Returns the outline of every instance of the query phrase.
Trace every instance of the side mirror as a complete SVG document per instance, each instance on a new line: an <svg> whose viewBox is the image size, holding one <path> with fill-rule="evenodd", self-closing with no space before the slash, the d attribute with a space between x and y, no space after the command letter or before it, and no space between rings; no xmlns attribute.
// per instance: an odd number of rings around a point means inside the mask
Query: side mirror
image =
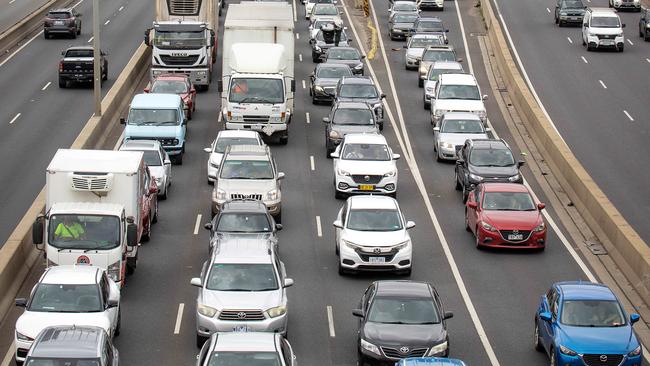
<svg viewBox="0 0 650 366"><path fill-rule="evenodd" d="M322 119L323 123L328 123L330 122L330 118L328 117L323 117Z"/></svg>
<svg viewBox="0 0 650 366"><path fill-rule="evenodd" d="M336 151L331 153L330 152L330 157L335 158L340 158L340 153Z"/></svg>
<svg viewBox="0 0 650 366"><path fill-rule="evenodd" d="M127 245L131 247L133 247L137 246L138 242L138 229L136 224L135 223L131 223L127 225Z"/></svg>
<svg viewBox="0 0 650 366"><path fill-rule="evenodd" d="M207 153L211 153L212 151L213 150L209 147L207 147L202 150Z"/></svg>
<svg viewBox="0 0 650 366"><path fill-rule="evenodd" d="M539 318L545 321L550 322L552 319L551 313L549 312L543 312L539 314Z"/></svg>
<svg viewBox="0 0 650 366"><path fill-rule="evenodd" d="M467 203L467 206L472 209L477 209L477 207L478 207L476 202L475 202L472 201Z"/></svg>
<svg viewBox="0 0 650 366"><path fill-rule="evenodd" d="M152 29L153 28L148 28L144 33L144 41L145 45L150 46L151 46L150 41L150 33Z"/></svg>
<svg viewBox="0 0 650 366"><path fill-rule="evenodd" d="M16 298L15 301L15 306L20 307L26 307L27 303L27 299L25 298Z"/></svg>
<svg viewBox="0 0 650 366"><path fill-rule="evenodd" d="M61 51L61 55L64 56L65 56L65 52L67 51Z"/></svg>
<svg viewBox="0 0 650 366"><path fill-rule="evenodd" d="M208 222L204 224L204 228L207 230L212 230L213 227L212 222Z"/></svg>
<svg viewBox="0 0 650 366"><path fill-rule="evenodd" d="M366 55L363 55L359 58L361 59L365 59L366 57Z"/></svg>
<svg viewBox="0 0 650 366"><path fill-rule="evenodd" d="M401 155L399 154L393 154L392 157L393 160L397 160L401 158Z"/></svg>
<svg viewBox="0 0 650 366"><path fill-rule="evenodd" d="M290 86L291 90L291 92L295 92L296 85L295 80L296 79L292 79L291 82Z"/></svg>
<svg viewBox="0 0 650 366"><path fill-rule="evenodd" d="M445 312L443 316L443 319L448 319L453 318L454 314L451 312Z"/></svg>
<svg viewBox="0 0 650 366"><path fill-rule="evenodd" d="M33 244L37 245L43 243L44 225L44 216L40 215L39 215L34 222L32 226L32 236Z"/></svg>
<svg viewBox="0 0 650 366"><path fill-rule="evenodd" d="M407 231L409 229L415 228L414 227L416 226L415 222L411 221L407 221L406 226Z"/></svg>
<svg viewBox="0 0 650 366"><path fill-rule="evenodd" d="M353 316L360 317L360 318L364 318L365 316L365 314L363 310L359 309L354 309L352 312Z"/></svg>
<svg viewBox="0 0 650 366"><path fill-rule="evenodd" d="M290 278L285 278L283 282L283 287L285 288L293 286L294 282L294 280Z"/></svg>
<svg viewBox="0 0 650 366"><path fill-rule="evenodd" d="M444 32L447 33L449 32L449 29L445 29Z"/></svg>
<svg viewBox="0 0 650 366"><path fill-rule="evenodd" d="M487 132L491 132L492 130L492 129L488 127L486 128L485 129L486 134Z"/></svg>
<svg viewBox="0 0 650 366"><path fill-rule="evenodd" d="M192 85L190 89L190 93L196 93L196 90L194 86Z"/></svg>
<svg viewBox="0 0 650 366"><path fill-rule="evenodd" d="M464 160L459 158L459 159L456 160L456 165L462 165L464 164Z"/></svg>
<svg viewBox="0 0 650 366"><path fill-rule="evenodd" d="M279 172L277 175L277 180L281 180L285 178L285 173L283 172Z"/></svg>
<svg viewBox="0 0 650 366"><path fill-rule="evenodd" d="M537 206L538 209L541 210L545 208L545 204L543 203L538 203Z"/></svg>
<svg viewBox="0 0 650 366"><path fill-rule="evenodd" d="M521 160L517 162L518 167L521 167L525 165L525 161Z"/></svg>
<svg viewBox="0 0 650 366"><path fill-rule="evenodd" d="M439 132L440 131L440 127L434 127L433 130L435 132Z"/></svg>
<svg viewBox="0 0 650 366"><path fill-rule="evenodd" d="M630 323L633 324L639 321L640 319L640 315L635 313L631 313L633 314L630 314Z"/></svg>
<svg viewBox="0 0 650 366"><path fill-rule="evenodd" d="M488 95L483 95L482 98L483 100L487 100L488 99Z"/></svg>
<svg viewBox="0 0 650 366"><path fill-rule="evenodd" d="M343 228L343 224L341 220L337 220L333 222L333 226L336 228L342 229Z"/></svg>
<svg viewBox="0 0 650 366"><path fill-rule="evenodd" d="M457 58L457 62L462 63L463 62L463 58Z"/></svg>
<svg viewBox="0 0 650 366"><path fill-rule="evenodd" d="M192 286L201 287L202 287L201 279L197 277L195 277L191 279L190 283Z"/></svg>
<svg viewBox="0 0 650 366"><path fill-rule="evenodd" d="M381 99L385 99L386 98L386 94L384 93L383 93L380 95Z"/></svg>
<svg viewBox="0 0 650 366"><path fill-rule="evenodd" d="M283 229L283 225L278 223L275 224L275 228L278 232L279 231Z"/></svg>
<svg viewBox="0 0 650 366"><path fill-rule="evenodd" d="M223 81L217 81L217 86L218 92L223 92Z"/></svg>
<svg viewBox="0 0 650 366"><path fill-rule="evenodd" d="M121 124L125 125L126 123L126 122L125 118L121 117L120 120L120 124Z"/></svg>

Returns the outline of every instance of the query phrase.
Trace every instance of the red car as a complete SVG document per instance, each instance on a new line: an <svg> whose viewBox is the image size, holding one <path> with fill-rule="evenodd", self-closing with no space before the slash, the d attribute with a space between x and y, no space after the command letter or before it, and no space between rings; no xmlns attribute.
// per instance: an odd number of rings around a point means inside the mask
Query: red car
<svg viewBox="0 0 650 366"><path fill-rule="evenodd" d="M158 76L151 82L147 86L144 90L145 93L155 93L176 94L180 96L184 103L185 114L188 119L192 119L192 115L195 109L196 103L196 90L194 86L187 75L181 74L164 74Z"/></svg>
<svg viewBox="0 0 650 366"><path fill-rule="evenodd" d="M475 233L477 249L482 247L544 249L546 238L546 228L541 211L546 206L542 203L536 203L528 189L523 184L511 183L481 183L469 195L466 205L465 221L467 230Z"/></svg>

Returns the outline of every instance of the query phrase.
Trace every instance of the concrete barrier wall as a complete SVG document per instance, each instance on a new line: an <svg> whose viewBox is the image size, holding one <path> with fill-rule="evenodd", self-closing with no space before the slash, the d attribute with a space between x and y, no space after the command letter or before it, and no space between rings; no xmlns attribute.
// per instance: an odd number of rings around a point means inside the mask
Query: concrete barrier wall
<svg viewBox="0 0 650 366"><path fill-rule="evenodd" d="M109 136L115 136L117 130L123 128L119 123L120 113L130 104L131 96L141 84L143 78L147 77L151 58L151 50L142 43L102 101L102 116L90 118L70 148L82 149L105 148L111 149L116 141L109 141ZM43 188L25 215L21 220L0 251L0 318L4 318L9 308L13 306L14 298L31 269L40 257L42 259L42 252L38 251L32 243L31 226L37 216L44 211L45 203L45 192Z"/></svg>
<svg viewBox="0 0 650 366"><path fill-rule="evenodd" d="M590 228L598 237L608 250L617 264L646 301L650 299L647 282L650 277L650 250L647 245L627 222L583 167L555 130L540 108L524 80L520 71L512 56L502 28L495 15L492 5L489 0L481 0L481 9L488 31L488 36L492 45L498 67L514 105L530 132L534 134L536 142L541 149L544 157L575 206L587 222Z"/></svg>

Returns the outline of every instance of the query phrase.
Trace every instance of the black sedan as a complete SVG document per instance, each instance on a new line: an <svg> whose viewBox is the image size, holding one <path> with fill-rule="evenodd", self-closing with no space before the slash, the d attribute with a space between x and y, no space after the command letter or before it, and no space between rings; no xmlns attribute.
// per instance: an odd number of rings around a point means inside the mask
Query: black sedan
<svg viewBox="0 0 650 366"><path fill-rule="evenodd" d="M353 74L358 75L364 75L364 65L362 60L366 57L363 55L355 48L353 47L330 47L325 56L325 62L329 63L338 64L343 64L348 66L351 70Z"/></svg>
<svg viewBox="0 0 650 366"><path fill-rule="evenodd" d="M315 104L319 102L331 102L334 98L335 91L337 84L342 77L347 76L352 76L352 71L346 64L324 63L322 64L317 64L314 71L310 76L310 88L309 92L312 99L312 103Z"/></svg>

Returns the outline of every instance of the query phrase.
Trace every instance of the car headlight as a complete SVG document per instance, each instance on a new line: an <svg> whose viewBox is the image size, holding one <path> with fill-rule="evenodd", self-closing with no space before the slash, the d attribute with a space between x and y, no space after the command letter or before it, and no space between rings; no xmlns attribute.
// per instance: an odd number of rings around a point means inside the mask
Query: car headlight
<svg viewBox="0 0 650 366"><path fill-rule="evenodd" d="M560 352L563 354L570 356L576 356L577 354L578 353L574 351L569 348L566 347L562 345L560 345Z"/></svg>
<svg viewBox="0 0 650 366"><path fill-rule="evenodd" d="M364 63L361 63L359 64L355 66L354 65L354 69L358 70L362 69L364 65L362 64Z"/></svg>
<svg viewBox="0 0 650 366"><path fill-rule="evenodd" d="M197 309L198 313L202 315L210 318L215 316L218 312L218 310L212 307L202 304L197 304Z"/></svg>
<svg viewBox="0 0 650 366"><path fill-rule="evenodd" d="M447 142L441 142L440 145L441 148L449 149L453 149L455 148L454 144Z"/></svg>
<svg viewBox="0 0 650 366"><path fill-rule="evenodd" d="M287 310L286 306L276 306L278 307L274 307L267 310L267 314L272 318L278 317L285 314Z"/></svg>
<svg viewBox="0 0 650 366"><path fill-rule="evenodd" d="M34 338L29 337L17 331L15 333L17 339L22 341L33 342Z"/></svg>
<svg viewBox="0 0 650 366"><path fill-rule="evenodd" d="M519 174L515 174L515 175L508 177L508 181L513 182L514 182L520 179L520 175Z"/></svg>
<svg viewBox="0 0 650 366"><path fill-rule="evenodd" d="M345 240L343 240L344 244L351 249L355 250L357 249L361 249L361 246L355 244L349 241Z"/></svg>
<svg viewBox="0 0 650 366"><path fill-rule="evenodd" d="M119 282L121 270L120 261L118 261L108 266L107 271L107 275L115 282Z"/></svg>
<svg viewBox="0 0 650 366"><path fill-rule="evenodd" d="M434 88L432 87L426 87L425 89L427 93L432 93L434 92Z"/></svg>
<svg viewBox="0 0 650 366"><path fill-rule="evenodd" d="M472 179L476 181L480 181L479 182L483 180L484 178L481 176L471 173L469 175L470 179Z"/></svg>
<svg viewBox="0 0 650 366"><path fill-rule="evenodd" d="M566 12L560 12L560 16L566 16L569 14Z"/></svg>
<svg viewBox="0 0 650 366"><path fill-rule="evenodd" d="M361 338L360 344L362 349L363 349L369 352L379 355L381 355L378 347L375 345L362 339Z"/></svg>
<svg viewBox="0 0 650 366"><path fill-rule="evenodd" d="M536 227L535 227L533 231L536 232L540 232L544 230L545 228L545 223L542 223L540 224Z"/></svg>
<svg viewBox="0 0 650 366"><path fill-rule="evenodd" d="M400 243L394 246L394 249L398 250L398 251L403 249L407 247L410 243L410 240L406 240L406 241Z"/></svg>
<svg viewBox="0 0 650 366"><path fill-rule="evenodd" d="M481 220L480 226L487 231L493 232L498 231L493 226L486 222L482 221Z"/></svg>
<svg viewBox="0 0 650 366"><path fill-rule="evenodd" d="M616 37L623 37L624 35L624 33L620 33L619 35L618 33Z"/></svg>
<svg viewBox="0 0 650 366"><path fill-rule="evenodd" d="M350 173L346 171L341 169L337 169L337 174L343 176L348 176L352 175Z"/></svg>
<svg viewBox="0 0 650 366"><path fill-rule="evenodd" d="M277 189L273 189L268 192L267 193L267 199L270 200L274 200L278 199L278 191Z"/></svg>
<svg viewBox="0 0 650 366"><path fill-rule="evenodd" d="M385 177L394 177L397 173L396 169L388 172L383 175Z"/></svg>
<svg viewBox="0 0 650 366"><path fill-rule="evenodd" d="M324 92L324 88L318 85L317 85L314 87L315 91L322 92Z"/></svg>
<svg viewBox="0 0 650 366"><path fill-rule="evenodd" d="M217 188L213 190L213 199L216 200L225 200L226 198L226 191L218 188Z"/></svg>
<svg viewBox="0 0 650 366"><path fill-rule="evenodd" d="M337 131L332 130L329 134L329 137L333 139L339 139L341 138L341 134Z"/></svg>
<svg viewBox="0 0 650 366"><path fill-rule="evenodd" d="M447 350L448 346L448 341L444 341L444 342L432 347L431 348L427 354L427 356L431 357L443 353Z"/></svg>
<svg viewBox="0 0 650 366"><path fill-rule="evenodd" d="M641 354L642 350L641 346L639 345L632 351L628 353L628 356L633 356L631 357L638 356Z"/></svg>

